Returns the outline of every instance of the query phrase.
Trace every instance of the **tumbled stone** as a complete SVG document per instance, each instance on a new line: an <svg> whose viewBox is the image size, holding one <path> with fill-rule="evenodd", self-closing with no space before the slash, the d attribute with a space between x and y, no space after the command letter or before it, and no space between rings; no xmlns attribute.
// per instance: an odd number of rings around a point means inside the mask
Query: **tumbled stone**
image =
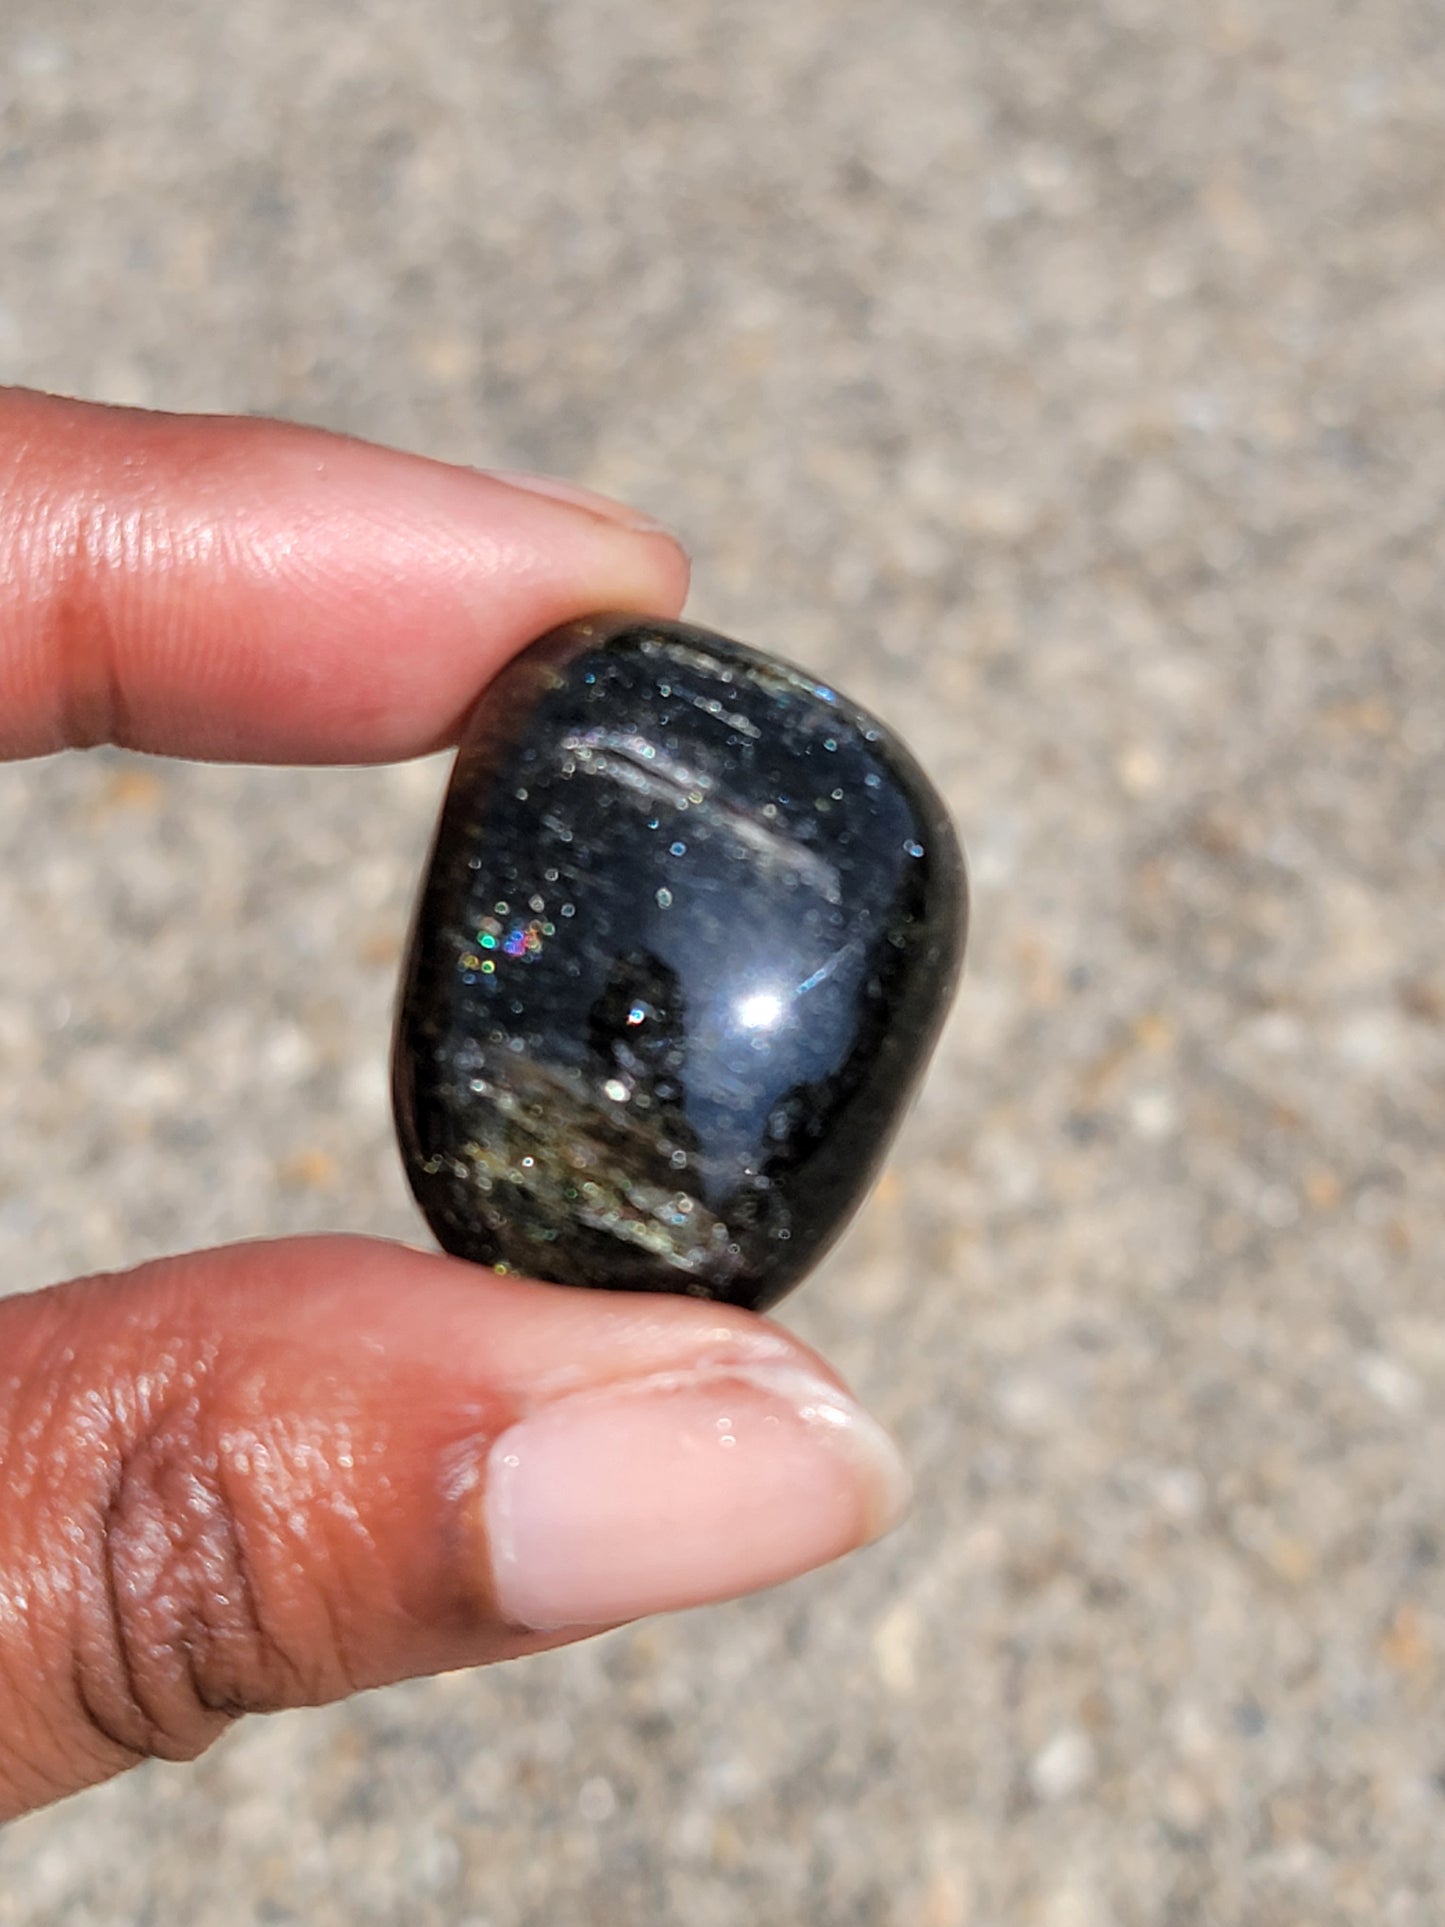
<svg viewBox="0 0 1445 1927"><path fill-rule="evenodd" d="M403 985L394 1062L397 1121L410 1185L440 1244L464 1258L563 1284L682 1292L760 1308L777 1300L832 1243L866 1192L935 1041L960 969L967 914L963 863L943 806L909 754L880 724L798 670L697 627L626 616L600 616L553 631L512 660L488 689L465 730L418 909Z"/></svg>

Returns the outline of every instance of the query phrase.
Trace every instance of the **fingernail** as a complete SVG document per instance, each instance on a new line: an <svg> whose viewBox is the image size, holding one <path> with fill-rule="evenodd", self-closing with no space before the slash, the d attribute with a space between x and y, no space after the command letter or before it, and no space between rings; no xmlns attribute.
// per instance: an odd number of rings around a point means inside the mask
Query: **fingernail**
<svg viewBox="0 0 1445 1927"><path fill-rule="evenodd" d="M637 533L671 534L665 525L648 514L567 480L528 472L490 469L480 472L507 486L548 498L583 510L605 521Z"/></svg>
<svg viewBox="0 0 1445 1927"><path fill-rule="evenodd" d="M833 1385L796 1366L757 1365L741 1370L669 1375L559 1400L527 1415L493 1444L481 1504L496 1605L509 1622L536 1630L611 1624L747 1593L817 1567L887 1531L906 1508L910 1481L897 1449L881 1427Z"/></svg>

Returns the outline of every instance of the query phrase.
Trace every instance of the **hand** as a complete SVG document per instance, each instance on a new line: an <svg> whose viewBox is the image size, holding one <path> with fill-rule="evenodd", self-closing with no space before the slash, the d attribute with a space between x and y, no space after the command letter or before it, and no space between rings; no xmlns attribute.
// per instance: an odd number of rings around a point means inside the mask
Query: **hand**
<svg viewBox="0 0 1445 1927"><path fill-rule="evenodd" d="M231 1247L0 1301L0 1818L16 1815L151 1757L193 1758L239 1713L318 1703L408 1676L523 1655L638 1616L733 1595L809 1569L873 1537L899 1511L905 1479L893 1448L815 1356L767 1321L694 1301L541 1287L377 1241L333 1237ZM378 761L444 746L489 675L516 649L554 624L599 606L677 613L686 588L685 560L656 527L599 498L443 466L273 422L159 417L0 391L0 756L23 757L108 741L175 755L267 761Z"/></svg>

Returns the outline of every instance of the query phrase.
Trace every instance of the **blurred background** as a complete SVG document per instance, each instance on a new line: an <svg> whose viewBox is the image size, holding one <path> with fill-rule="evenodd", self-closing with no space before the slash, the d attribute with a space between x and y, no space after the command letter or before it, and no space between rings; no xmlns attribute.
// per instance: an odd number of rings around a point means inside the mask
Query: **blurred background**
<svg viewBox="0 0 1445 1927"><path fill-rule="evenodd" d="M580 1650L246 1727L193 1770L156 1767L12 1829L0 1844L0 1923L498 1927L835 1923L842 1927L1426 1927L1445 1907L1445 928L1445 688L1439 528L1445 491L1445 14L1430 0L789 0L320 0L7 1L0 22L0 379L159 408L275 412L470 463L556 470L668 516L696 555L695 617L792 656L885 714L940 779L970 846L977 900L969 978L932 1079L867 1214L782 1316L831 1355L905 1441L921 1485L913 1520L885 1545L774 1596L636 1628ZM6 1290L218 1239L332 1227L421 1239L391 1144L384 1070L394 969L445 761L386 771L199 770L110 753L0 772L0 1274Z"/></svg>

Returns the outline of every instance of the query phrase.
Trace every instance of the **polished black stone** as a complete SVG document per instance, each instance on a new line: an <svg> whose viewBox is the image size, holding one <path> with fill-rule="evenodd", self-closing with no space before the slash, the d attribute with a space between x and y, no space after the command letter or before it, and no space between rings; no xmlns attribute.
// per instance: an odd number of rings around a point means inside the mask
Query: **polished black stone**
<svg viewBox="0 0 1445 1927"><path fill-rule="evenodd" d="M782 1296L830 1245L864 1195L933 1045L959 973L967 919L963 862L943 807L908 752L877 722L799 671L702 629L628 616L599 616L553 632L522 652L492 684L466 728L417 913L398 1020L393 1076L399 1132L411 1187L442 1246L475 1261L566 1284L681 1292L761 1308Z"/></svg>

